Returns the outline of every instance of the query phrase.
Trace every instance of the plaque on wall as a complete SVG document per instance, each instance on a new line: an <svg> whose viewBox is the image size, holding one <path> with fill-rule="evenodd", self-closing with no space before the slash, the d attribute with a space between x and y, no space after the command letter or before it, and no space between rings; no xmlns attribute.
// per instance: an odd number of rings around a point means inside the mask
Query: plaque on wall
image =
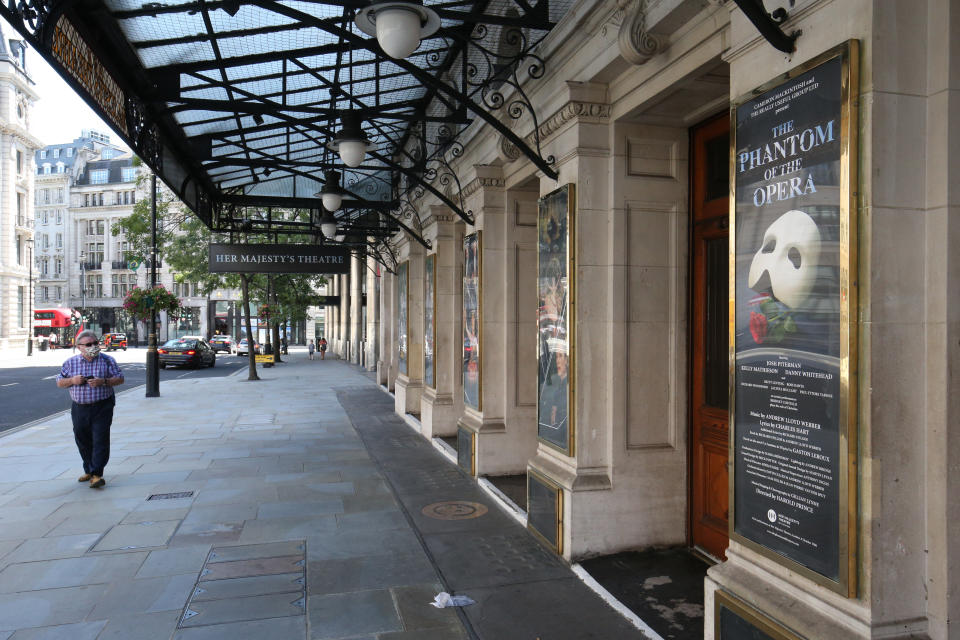
<svg viewBox="0 0 960 640"><path fill-rule="evenodd" d="M436 388L435 365L436 324L435 319L436 297L436 255L432 254L426 257L425 266L424 326L424 382L428 387Z"/></svg>
<svg viewBox="0 0 960 640"><path fill-rule="evenodd" d="M540 199L538 217L538 434L539 440L569 455L574 455L573 419L574 377L574 331L571 311L573 298L575 186L568 184Z"/></svg>
<svg viewBox="0 0 960 640"><path fill-rule="evenodd" d="M732 110L732 179L731 289L735 331L731 334L732 454L730 534L731 538L848 597L856 593L856 302L857 298L856 217L856 148L857 42L851 41L824 54L735 103Z"/></svg>
<svg viewBox="0 0 960 640"><path fill-rule="evenodd" d="M802 636L796 634L783 625L742 602L723 591L719 590L714 593L714 639L719 640L805 640Z"/></svg>
<svg viewBox="0 0 960 640"><path fill-rule="evenodd" d="M534 471L528 469L527 478L527 505L528 515L527 524L529 529L543 542L558 554L562 554L562 499L563 493L560 487Z"/></svg>
<svg viewBox="0 0 960 640"><path fill-rule="evenodd" d="M477 410L481 410L481 355L482 325L480 297L482 291L481 268L481 232L478 231L463 238L464 257L464 272L462 288L463 328L462 373L464 404Z"/></svg>
<svg viewBox="0 0 960 640"><path fill-rule="evenodd" d="M473 432L462 427L458 427L457 438L457 457L458 465L471 476L475 476L475 440Z"/></svg>
<svg viewBox="0 0 960 640"><path fill-rule="evenodd" d="M409 262L404 262L398 266L397 270L398 292L398 317L397 321L398 333L399 373L408 374L407 358L408 354L408 288L409 284L408 275Z"/></svg>

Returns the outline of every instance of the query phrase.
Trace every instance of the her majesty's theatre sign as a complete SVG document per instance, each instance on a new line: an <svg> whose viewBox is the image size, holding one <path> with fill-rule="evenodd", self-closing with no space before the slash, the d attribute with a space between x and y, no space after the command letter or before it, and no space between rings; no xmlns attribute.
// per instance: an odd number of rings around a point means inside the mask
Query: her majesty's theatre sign
<svg viewBox="0 0 960 640"><path fill-rule="evenodd" d="M256 244L244 245L222 244L210 244L209 249L209 272L214 273L319 273L344 274L349 273L349 251L345 248L319 245L277 244Z"/></svg>
<svg viewBox="0 0 960 640"><path fill-rule="evenodd" d="M855 595L856 415L856 142L857 42L850 42L826 53L735 103L733 114L734 236L731 246L735 330L731 335L734 419L731 435L733 457L731 538L842 594Z"/></svg>

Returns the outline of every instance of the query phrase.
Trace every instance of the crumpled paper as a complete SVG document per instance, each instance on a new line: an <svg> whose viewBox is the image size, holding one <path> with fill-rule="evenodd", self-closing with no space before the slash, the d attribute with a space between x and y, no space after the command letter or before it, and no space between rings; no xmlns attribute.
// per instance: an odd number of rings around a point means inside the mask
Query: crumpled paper
<svg viewBox="0 0 960 640"><path fill-rule="evenodd" d="M475 601L466 596L452 596L446 592L441 592L436 595L434 601L429 604L437 608L458 607L475 604Z"/></svg>

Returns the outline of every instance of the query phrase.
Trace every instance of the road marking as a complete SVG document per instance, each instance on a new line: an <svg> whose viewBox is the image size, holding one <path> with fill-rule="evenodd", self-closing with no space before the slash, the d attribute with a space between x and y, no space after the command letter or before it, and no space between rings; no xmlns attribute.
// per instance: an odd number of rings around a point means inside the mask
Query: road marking
<svg viewBox="0 0 960 640"><path fill-rule="evenodd" d="M15 383L11 383L0 385L0 387L6 387L13 386L19 384L19 382L13 382Z"/></svg>
<svg viewBox="0 0 960 640"><path fill-rule="evenodd" d="M48 380L56 378L60 375L58 374L54 374L56 375L53 375L42 378L42 380Z"/></svg>
<svg viewBox="0 0 960 640"><path fill-rule="evenodd" d="M185 373L184 373L179 376L177 376L178 379L188 375L193 372L187 372Z"/></svg>

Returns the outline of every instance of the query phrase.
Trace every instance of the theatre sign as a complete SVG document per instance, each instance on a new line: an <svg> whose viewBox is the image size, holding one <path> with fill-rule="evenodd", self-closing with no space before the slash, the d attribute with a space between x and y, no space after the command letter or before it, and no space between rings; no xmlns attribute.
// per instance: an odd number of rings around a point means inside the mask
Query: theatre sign
<svg viewBox="0 0 960 640"><path fill-rule="evenodd" d="M209 249L209 272L214 273L310 273L345 274L349 272L349 252L347 248L315 245L285 244L253 244L247 245L225 244L210 244Z"/></svg>
<svg viewBox="0 0 960 640"><path fill-rule="evenodd" d="M856 198L856 131L857 43L853 41L824 54L736 102L733 111L734 238L731 246L732 296L736 330L731 334L733 423L732 427L731 538L842 594L856 594L856 356L857 247Z"/></svg>

